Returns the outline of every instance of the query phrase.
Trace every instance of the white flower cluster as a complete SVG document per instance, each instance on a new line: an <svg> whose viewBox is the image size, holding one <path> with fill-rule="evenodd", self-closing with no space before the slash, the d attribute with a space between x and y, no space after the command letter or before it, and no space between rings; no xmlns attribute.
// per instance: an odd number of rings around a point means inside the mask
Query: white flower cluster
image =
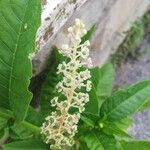
<svg viewBox="0 0 150 150"><path fill-rule="evenodd" d="M81 69L81 67L83 68L83 65L87 65L90 67L92 66L91 61L89 57L89 52L88 45L89 47L91 42L87 41L82 44L81 43L81 37L87 33L87 32L84 25L82 21L76 18L75 23L72 27L68 28L68 32L69 40L70 40L69 45L63 45L61 49L58 51L63 55L69 57L69 62L62 62L62 64L59 64L57 73L63 75L63 80L58 83L56 87L58 92L59 92L65 96L65 100L60 100L60 98L58 97L54 97L51 101L51 106L56 107L56 111L51 113L51 115L47 117L45 122L43 124L41 133L45 135L46 139L46 143L51 143L51 148L53 147L59 149L63 149L67 144L67 146L71 146L75 143L74 142L73 138L77 132L77 125L79 121L80 117L80 114L84 111L85 107L84 109L85 104L89 101L89 95L88 93L91 89L91 81L87 79L91 78L90 72L88 69ZM78 111L71 113L70 110L75 107ZM86 92L85 93L81 92L80 88L84 88Z"/></svg>

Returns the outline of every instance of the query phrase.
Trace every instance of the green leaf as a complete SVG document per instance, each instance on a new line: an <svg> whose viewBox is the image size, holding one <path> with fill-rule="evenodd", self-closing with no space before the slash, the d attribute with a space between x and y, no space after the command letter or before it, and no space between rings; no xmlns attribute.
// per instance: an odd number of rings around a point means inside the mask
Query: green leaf
<svg viewBox="0 0 150 150"><path fill-rule="evenodd" d="M6 140L7 138L8 140L9 134L9 128L7 127L3 128L5 129L0 130L0 148L3 148L1 147L2 145Z"/></svg>
<svg viewBox="0 0 150 150"><path fill-rule="evenodd" d="M126 89L123 89L116 92L104 102L101 108L100 112L100 116L106 118L107 118L108 121L118 121L127 117L131 115L137 111L147 100L150 96L150 80L148 80L136 84Z"/></svg>
<svg viewBox="0 0 150 150"><path fill-rule="evenodd" d="M146 109L149 109L150 107L150 98L147 98L149 99L145 102L147 103L143 103L145 104L140 108L140 111L142 111Z"/></svg>
<svg viewBox="0 0 150 150"><path fill-rule="evenodd" d="M118 147L117 141L115 140L114 136L110 135L106 135L106 134L100 131L95 129L96 130L93 130L89 131L87 135L84 135L84 138L83 138L85 142L89 148L91 150L119 150Z"/></svg>
<svg viewBox="0 0 150 150"><path fill-rule="evenodd" d="M114 77L114 71L113 67L111 63L109 63L105 64L102 68L96 67L97 68L93 68L89 71L91 71L92 78L91 79L93 84L96 91L95 91L97 96L98 96L99 103L99 107L100 107L102 103L105 99L105 98L110 96L112 92L112 89Z"/></svg>
<svg viewBox="0 0 150 150"><path fill-rule="evenodd" d="M9 131L11 139L15 140L19 140L30 139L32 136L33 138L33 133L22 126L23 125L17 124L15 123L11 128L10 126L10 131Z"/></svg>
<svg viewBox="0 0 150 150"><path fill-rule="evenodd" d="M80 141L80 145L79 150L88 150L88 148L86 144L87 143L81 142Z"/></svg>
<svg viewBox="0 0 150 150"><path fill-rule="evenodd" d="M103 132L108 135L113 135L118 136L122 138L123 137L127 138L131 138L131 136L124 130L118 127L116 124L107 122L107 124L105 121L104 126L102 129Z"/></svg>
<svg viewBox="0 0 150 150"><path fill-rule="evenodd" d="M118 142L120 143L121 150L149 150L150 148L150 141L129 141L131 142L123 141Z"/></svg>
<svg viewBox="0 0 150 150"><path fill-rule="evenodd" d="M40 24L41 5L41 1L39 0L0 0L0 57L0 106L6 108L11 108L13 111L15 117L18 121L22 121L25 117L28 107L32 97L32 94L28 90L30 79L32 75L31 61L28 57L29 53L34 52L35 48L35 40L36 32Z"/></svg>
<svg viewBox="0 0 150 150"><path fill-rule="evenodd" d="M100 97L107 97L111 95L113 86L114 74L115 74L113 66L111 63L109 63L105 64L101 69L100 67L99 74L99 78L98 82L99 80L97 87L97 95Z"/></svg>
<svg viewBox="0 0 150 150"><path fill-rule="evenodd" d="M85 43L84 42L91 39L93 34L96 30L96 25L95 24L90 28L91 29L87 31L87 34L82 37L81 42L81 43Z"/></svg>
<svg viewBox="0 0 150 150"><path fill-rule="evenodd" d="M2 139L5 133L5 131L6 130L2 129L0 131L0 142L1 144L1 139Z"/></svg>
<svg viewBox="0 0 150 150"><path fill-rule="evenodd" d="M92 88L90 92L89 93L89 102L85 105L85 109L84 113L89 113L95 115L99 115L99 107L100 103L99 105L99 100L96 94L96 91L94 85L93 87L93 82L92 84Z"/></svg>
<svg viewBox="0 0 150 150"><path fill-rule="evenodd" d="M0 117L0 130L6 127L7 123L7 119L3 118Z"/></svg>
<svg viewBox="0 0 150 150"><path fill-rule="evenodd" d="M8 125L10 124L8 124L10 117L11 119L12 113L10 111L2 108L0 108L0 139L4 137L6 131L8 131ZM1 144L1 139L0 142Z"/></svg>
<svg viewBox="0 0 150 150"><path fill-rule="evenodd" d="M94 132L90 131L89 132L86 136L85 134L84 141L85 141L87 145L90 150L103 150L104 149L99 138L99 136L96 132L92 131Z"/></svg>
<svg viewBox="0 0 150 150"><path fill-rule="evenodd" d="M26 121L35 125L40 126L42 125L43 119L42 121L42 116L40 112L36 112L38 111L36 110L32 107L30 106L27 113L27 117L25 119Z"/></svg>
<svg viewBox="0 0 150 150"><path fill-rule="evenodd" d="M26 140L22 141L14 142L4 145L3 147L3 150L49 150L49 146L48 146L42 142L38 140Z"/></svg>
<svg viewBox="0 0 150 150"><path fill-rule="evenodd" d="M22 127L27 129L32 132L36 134L39 134L41 130L39 126L41 126L42 122L41 118L41 114L40 116L39 113L35 111L32 107L29 107L29 110L27 116L25 120L21 122L17 122L16 121L17 125L23 126ZM10 126L12 126L14 124L14 120L13 113L9 110L0 108L0 118L6 119L7 120L7 124Z"/></svg>
<svg viewBox="0 0 150 150"><path fill-rule="evenodd" d="M106 135L105 133L101 132L98 133L97 129L95 132L97 132L95 133L99 135L99 139L101 142L104 148L104 150L119 150L118 147L118 145L116 139L115 140L114 136L110 135Z"/></svg>
<svg viewBox="0 0 150 150"><path fill-rule="evenodd" d="M112 86L114 74L114 72L112 64L108 63L109 64L106 64L101 68L96 67L91 69L90 70L91 73L92 89L89 93L90 99L90 101L86 104L85 109L86 107L85 112L86 112L94 114L99 114L100 107L103 101L104 101L104 97L106 97L110 96L112 90Z"/></svg>
<svg viewBox="0 0 150 150"><path fill-rule="evenodd" d="M88 125L88 126L93 127L95 126L95 122L89 118L83 115L81 115L81 120Z"/></svg>
<svg viewBox="0 0 150 150"><path fill-rule="evenodd" d="M97 115L96 115L89 113L85 112L81 114L81 119L85 124L91 128L91 127L94 128L97 123L100 119L101 118Z"/></svg>
<svg viewBox="0 0 150 150"><path fill-rule="evenodd" d="M133 122L133 119L131 118L127 118L120 120L117 122L115 122L116 125L123 130L125 130L131 126L132 126Z"/></svg>
<svg viewBox="0 0 150 150"><path fill-rule="evenodd" d="M14 116L13 115L13 114L10 110L3 108L0 107L0 117L2 118L9 119Z"/></svg>

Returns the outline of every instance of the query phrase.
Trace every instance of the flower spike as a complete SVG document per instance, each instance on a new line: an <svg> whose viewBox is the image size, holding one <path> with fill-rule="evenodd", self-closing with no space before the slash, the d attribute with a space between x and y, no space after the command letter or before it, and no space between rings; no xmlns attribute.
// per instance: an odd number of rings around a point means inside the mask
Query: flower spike
<svg viewBox="0 0 150 150"><path fill-rule="evenodd" d="M58 69L57 73L63 75L63 79L58 83L56 87L58 92L59 92L65 96L65 100L58 99L60 98L58 97L54 97L51 101L51 106L56 107L56 111L52 112L45 120L41 128L42 129L41 133L45 135L46 141L46 143L50 143L51 144L51 148L64 149L65 146L71 146L75 143L73 138L77 132L77 125L80 119L80 115L85 109L85 105L89 100L89 95L88 93L91 89L91 81L89 80L91 77L89 69L85 69L81 71L81 67L86 66L84 65L92 66L91 60L89 57L89 51L88 46L90 46L90 41L85 41L82 45L81 43L81 39L87 32L83 23L80 19L75 19L75 23L73 26L68 28L68 36L70 41L69 44L62 45L61 49L58 51L63 55L69 57L69 62L63 62L59 64L57 69ZM79 111L73 113L69 113L71 108L75 108ZM86 92L85 93L81 92L79 92L81 88L84 88Z"/></svg>

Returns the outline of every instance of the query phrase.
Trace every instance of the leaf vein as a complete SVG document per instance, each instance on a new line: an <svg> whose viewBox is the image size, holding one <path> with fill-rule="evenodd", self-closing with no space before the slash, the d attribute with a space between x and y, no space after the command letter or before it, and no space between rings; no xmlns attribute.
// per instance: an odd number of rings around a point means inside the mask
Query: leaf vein
<svg viewBox="0 0 150 150"><path fill-rule="evenodd" d="M12 66L14 65L15 58L18 47L19 37L20 37L23 24L24 16L25 18L27 8L29 3L29 0L28 1L26 7L24 12L25 12L21 23L20 26L19 31L17 35L17 40L15 48L13 57L11 65ZM12 68L10 73L9 80L9 102L10 100L10 89L12 85L12 80L13 72L13 66Z"/></svg>
<svg viewBox="0 0 150 150"><path fill-rule="evenodd" d="M13 50L3 41L0 37L0 42L4 45L13 53Z"/></svg>
<svg viewBox="0 0 150 150"><path fill-rule="evenodd" d="M3 15L1 15L4 20L7 24L14 32L17 36L17 33L10 24L4 15L3 11L2 14Z"/></svg>

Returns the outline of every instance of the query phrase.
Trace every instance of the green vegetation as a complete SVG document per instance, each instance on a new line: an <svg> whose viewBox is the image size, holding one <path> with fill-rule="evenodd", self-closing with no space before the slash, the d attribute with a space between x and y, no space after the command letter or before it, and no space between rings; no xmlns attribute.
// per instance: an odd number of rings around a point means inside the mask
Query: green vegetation
<svg viewBox="0 0 150 150"><path fill-rule="evenodd" d="M48 150L53 143L51 140L49 145L45 143L43 136L41 133L41 129L42 123L46 116L54 110L50 106L50 101L54 94L58 94L56 90L56 85L59 80L60 76L56 73L57 67L63 61L68 61L63 56L58 53L56 47L51 60L51 67L42 86L40 94L41 102L39 111L36 111L30 104L32 98L32 94L28 89L32 75L32 70L31 59L28 58L29 54L34 52L35 48L35 38L36 32L40 24L41 8L41 0L0 0L0 78L0 147L4 150ZM132 125L132 120L130 119L133 114L142 108L147 103L150 96L150 80L140 82L131 86L114 92L112 89L113 87L114 73L113 65L109 63L100 68L98 67L90 69L91 75L92 89L89 93L89 101L85 107L85 111L81 114L81 118L78 124L78 132L75 136L75 143L73 147L64 146L63 150L148 150L150 147L150 141L138 141L129 135L126 131L127 128ZM150 16L145 15L145 23L140 21L133 27L132 32L128 38L132 36L132 40L126 38L127 44L131 48L135 48L136 46L144 36L145 32L149 32L149 22ZM95 30L95 26L93 26L83 38L81 43L89 39ZM49 125L53 128L59 129L59 126L52 121ZM86 89L77 89L75 90L80 90L83 94ZM124 50L128 50L126 45L124 44ZM76 77L74 80L80 81ZM83 65L81 69L85 69ZM78 96L77 100L81 100ZM65 122L61 121L62 125ZM138 35L137 40L135 37Z"/></svg>
<svg viewBox="0 0 150 150"><path fill-rule="evenodd" d="M140 45L142 42L145 36L150 33L150 10L146 12L146 13L143 17L139 19L135 22L130 30L130 31L127 32L127 36L126 37L122 43L118 48L115 54L112 55L111 60L114 65L118 65L122 62L126 61L126 59L130 57L131 58L136 58L140 53L137 51L136 50Z"/></svg>

